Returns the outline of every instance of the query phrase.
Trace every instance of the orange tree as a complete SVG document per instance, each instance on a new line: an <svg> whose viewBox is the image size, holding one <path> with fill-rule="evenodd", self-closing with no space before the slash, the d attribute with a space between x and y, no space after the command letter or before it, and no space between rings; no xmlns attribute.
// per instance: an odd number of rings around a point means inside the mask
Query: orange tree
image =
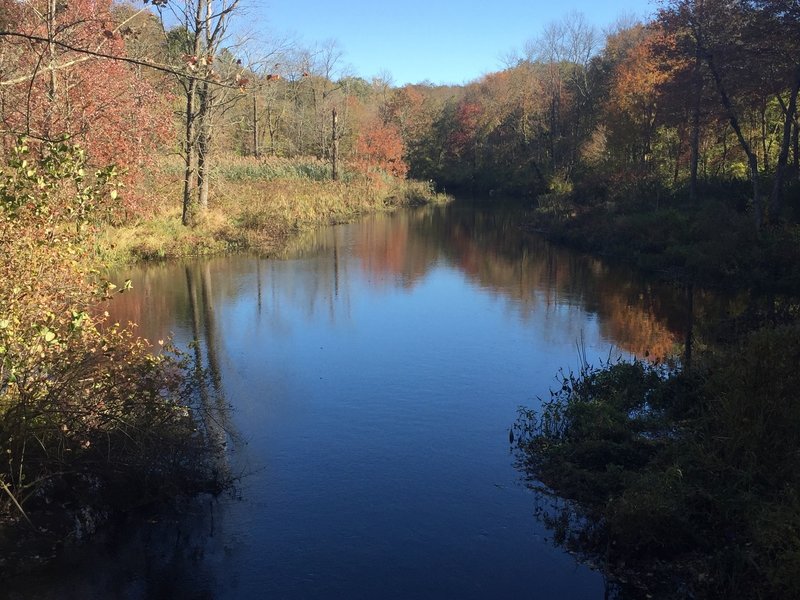
<svg viewBox="0 0 800 600"><path fill-rule="evenodd" d="M399 130L395 125L375 119L371 123L367 124L357 138L355 148L355 157L352 163L356 170L365 174L374 174L381 171L400 178L404 178L408 171L408 167L403 158L404 150L404 143Z"/></svg>

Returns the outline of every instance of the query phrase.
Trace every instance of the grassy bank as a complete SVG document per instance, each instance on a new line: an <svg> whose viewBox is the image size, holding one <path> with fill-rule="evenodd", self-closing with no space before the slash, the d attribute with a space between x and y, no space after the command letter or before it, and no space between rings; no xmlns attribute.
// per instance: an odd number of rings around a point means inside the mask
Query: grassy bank
<svg viewBox="0 0 800 600"><path fill-rule="evenodd" d="M200 224L191 228L182 226L180 220L181 171L176 164L153 177L159 186L150 185L148 190L131 191L158 197L151 215L121 226L104 228L97 240L96 253L105 262L115 263L210 254L247 249L269 254L279 250L293 234L308 228L350 221L364 214L426 203L448 201L449 197L435 192L429 184L383 176L370 178L355 174L345 174L342 181L331 181L328 164L312 159L299 160L277 159L259 160L229 157L219 161L211 189L209 207Z"/></svg>
<svg viewBox="0 0 800 600"><path fill-rule="evenodd" d="M693 203L676 196L663 196L655 203L644 199L583 203L576 197L550 195L540 199L526 226L569 246L631 264L644 271L685 286L747 293L747 307L709 323L699 314L693 327L696 351L692 362L672 371L640 362L583 367L579 373L566 375L538 410L522 410L514 429L518 461L534 488L552 501L539 513L558 543L600 567L630 597L683 598L771 598L800 596L800 513L798 375L800 356L800 227L793 218L756 231L746 204L723 200L720 194Z"/></svg>

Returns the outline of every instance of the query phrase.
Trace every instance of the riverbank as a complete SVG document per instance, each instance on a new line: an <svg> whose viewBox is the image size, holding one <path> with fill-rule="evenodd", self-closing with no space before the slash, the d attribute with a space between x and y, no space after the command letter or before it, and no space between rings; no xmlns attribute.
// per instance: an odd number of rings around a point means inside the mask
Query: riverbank
<svg viewBox="0 0 800 600"><path fill-rule="evenodd" d="M251 249L263 253L276 253L297 233L319 225L349 221L366 213L450 199L423 183L383 177L347 176L343 182L331 182L323 164L306 161L230 159L220 165L210 208L197 228L180 225L180 175L173 165L153 174L147 184L123 192L137 196L138 218L94 219L94 215L114 215L120 186L113 168L88 175L81 149L60 145L47 146L41 159L27 159L27 147L20 145L18 159L3 170L0 236L5 253L0 291L0 448L9 465L0 471L0 570L3 576L44 563L66 543L83 540L124 514L144 507L173 503L202 492L216 494L231 485L231 479L216 465L224 440L207 432L207 376L199 363L162 340L157 353L129 328L110 321L103 304L126 289L126 283L98 280L97 272L115 264Z"/></svg>
<svg viewBox="0 0 800 600"><path fill-rule="evenodd" d="M0 268L0 452L4 458L0 476L0 538L2 575L44 559L64 541L85 538L118 513L204 491L217 492L230 483L214 462L218 447L208 433L201 401L204 376L183 353L162 341L156 354L150 344L136 336L132 329L110 320L104 304L125 289L125 284L98 279L96 259L92 252L93 215L106 213L117 196L118 174L113 167L90 172L82 149L64 144L47 144L36 158L22 139L14 149L14 157L0 174L0 241L4 255Z"/></svg>
<svg viewBox="0 0 800 600"><path fill-rule="evenodd" d="M643 271L686 287L688 307L695 287L735 292L738 299L725 315L692 314L689 336L695 351L674 371L642 362L586 365L577 373L567 373L538 411L522 410L514 428L520 466L539 493L553 501L540 515L559 543L597 565L631 597L682 598L797 597L800 511L800 466L796 449L800 443L796 364L800 361L800 331L798 323L800 286L800 227L786 221L757 233L747 212L709 199L694 206L676 201L659 207L605 205L588 207L548 198L531 215L526 226L559 243L633 265Z"/></svg>
<svg viewBox="0 0 800 600"><path fill-rule="evenodd" d="M450 202L452 198L436 191L430 183L383 176L369 177L357 174L346 174L340 182L330 179L329 165L314 159L260 159L229 157L220 159L211 189L211 198L208 209L198 225L192 228L181 225L180 195L182 183L178 167L164 168L143 189L131 191L148 196L159 195L159 203L147 216L116 226L106 226L99 232L94 251L102 262L116 264L249 250L268 255L278 252L293 235L313 227L349 222L365 214L421 204Z"/></svg>
<svg viewBox="0 0 800 600"><path fill-rule="evenodd" d="M730 203L710 198L693 203L679 198L663 199L657 204L612 202L592 205L580 204L567 197L559 199L547 197L532 210L524 227L539 232L554 242L631 265L650 275L685 284L689 283L730 291L751 289L757 293L800 294L800 225L790 221L756 232L751 215Z"/></svg>

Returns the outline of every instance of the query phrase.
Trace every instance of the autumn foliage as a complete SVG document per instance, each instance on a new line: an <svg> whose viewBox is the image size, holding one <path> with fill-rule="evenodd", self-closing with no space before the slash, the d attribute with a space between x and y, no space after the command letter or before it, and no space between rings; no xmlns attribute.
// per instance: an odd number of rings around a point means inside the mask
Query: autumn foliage
<svg viewBox="0 0 800 600"><path fill-rule="evenodd" d="M398 128L391 124L386 124L377 119L370 122L358 136L355 146L355 157L353 161L353 166L362 173L374 173L376 169L397 177L404 177L408 171L408 167L404 160L404 144Z"/></svg>
<svg viewBox="0 0 800 600"><path fill-rule="evenodd" d="M15 30L28 37L3 37L0 41L0 72L7 85L0 88L3 109L0 113L4 130L18 134L25 134L32 140L68 140L84 147L90 165L117 164L129 171L129 178L136 176L143 166L153 164L155 148L171 138L173 128L169 106L170 96L157 90L130 65L123 62L98 58L69 48L84 49L111 56L125 57L125 44L121 32L123 28L112 19L110 0L77 0L59 4L54 16L49 19L45 2L19 2L0 0L0 11L13 20ZM13 144L14 136L6 136L5 143L7 151Z"/></svg>
<svg viewBox="0 0 800 600"><path fill-rule="evenodd" d="M104 495L123 492L122 503L180 490L183 478L205 477L202 439L188 410L191 400L181 365L167 354L152 355L150 345L134 336L130 329L108 321L101 304L126 287L95 279L89 254L92 223L116 200L114 168L89 170L83 151L67 144L44 144L37 159L24 139L14 146L8 165L0 170L0 244L4 250L0 269L0 450L4 458L0 473L0 518L7 524L9 516L30 519L28 511L44 498L55 500L53 489L71 490L63 500L92 506L110 499Z"/></svg>

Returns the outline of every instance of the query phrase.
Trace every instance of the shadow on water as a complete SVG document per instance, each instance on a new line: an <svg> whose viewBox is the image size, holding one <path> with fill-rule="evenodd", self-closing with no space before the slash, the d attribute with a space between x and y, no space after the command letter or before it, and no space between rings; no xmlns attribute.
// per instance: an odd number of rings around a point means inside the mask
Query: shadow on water
<svg viewBox="0 0 800 600"><path fill-rule="evenodd" d="M197 498L177 500L177 506L163 507L157 512L145 512L126 515L112 524L89 544L68 540L58 559L32 575L22 575L2 582L3 590L0 597L15 599L157 598L214 598L216 572L202 569L205 553L214 551L215 530L222 515L219 507L220 499L204 494ZM196 263L184 267L186 286L186 313L191 323L191 340L187 345L191 350L191 368L194 378L192 384L199 398L198 425L203 427L215 448L215 469L221 481L231 481L238 475L231 470L231 447L240 439L230 418L231 408L226 399L222 381L219 353L221 346L217 343L218 327L215 316L208 264ZM146 319L144 309L140 318Z"/></svg>

